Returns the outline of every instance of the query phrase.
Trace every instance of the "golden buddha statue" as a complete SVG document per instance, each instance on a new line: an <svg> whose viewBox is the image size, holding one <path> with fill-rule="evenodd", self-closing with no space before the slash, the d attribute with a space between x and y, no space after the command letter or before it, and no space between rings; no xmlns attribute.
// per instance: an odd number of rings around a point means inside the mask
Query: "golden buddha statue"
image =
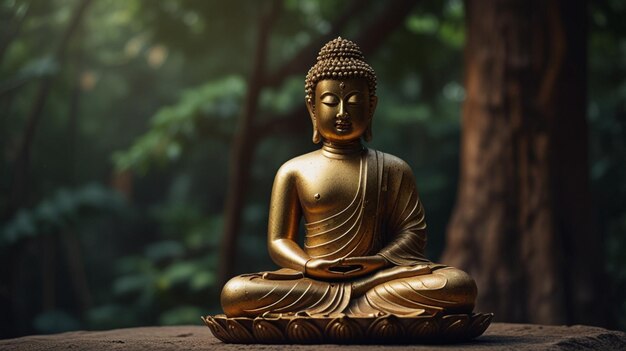
<svg viewBox="0 0 626 351"><path fill-rule="evenodd" d="M361 140L370 141L372 137L372 118L377 104L375 72L365 61L361 49L354 43L340 37L325 44L305 79L306 104L313 126L313 143L322 143L321 149L289 160L277 172L272 190L268 229L268 244L270 256L281 269L274 271L246 274L232 278L223 288L220 301L226 316L209 316L203 319L217 337L227 342L317 341L349 342L359 334L342 322L324 324L316 327L311 324L270 325L269 320L307 318L318 321L325 318L374 319L389 316L403 319L422 318L421 327L401 327L416 335L439 335L424 316L461 315L461 319L451 320L461 337L474 337L481 334L490 323L492 314L472 314L477 291L474 280L462 270L429 261L424 255L426 240L426 226L424 209L419 198L411 168L402 160L392 155L364 147ZM373 334L398 335L398 330L379 325ZM305 235L303 246L298 243L300 218L304 218ZM300 337L302 330L326 330L326 332L309 332L308 337ZM247 330L240 321L254 321L259 330L250 324ZM323 339L330 334L336 335L328 339Z"/></svg>
<svg viewBox="0 0 626 351"><path fill-rule="evenodd" d="M364 147L361 140L369 141L372 137L372 119L377 103L375 74L356 44L346 39L338 38L324 45L306 78L306 104L313 126L313 143L322 142L322 149L289 160L277 172L272 191L268 230L268 244L270 256L282 269L272 272L245 274L232 279L222 288L221 303L227 317L253 317L269 313L305 313L310 316L343 313L348 315L367 316L380 314L411 315L472 312L477 290L473 279L461 270L432 262L424 257L426 241L426 224L423 206L419 198L411 168L402 160L392 155ZM298 243L298 229L303 216L306 230L303 248Z"/></svg>

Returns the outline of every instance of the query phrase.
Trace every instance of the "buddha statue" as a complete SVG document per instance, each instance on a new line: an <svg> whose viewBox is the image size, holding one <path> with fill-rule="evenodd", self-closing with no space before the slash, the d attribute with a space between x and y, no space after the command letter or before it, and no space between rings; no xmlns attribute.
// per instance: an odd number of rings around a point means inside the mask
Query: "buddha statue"
<svg viewBox="0 0 626 351"><path fill-rule="evenodd" d="M305 100L313 130L313 142L322 144L321 149L289 160L278 170L272 189L268 229L268 245L270 256L280 269L274 271L245 274L233 278L222 288L221 303L226 317L306 316L310 317L323 316L373 317L391 315L403 317L450 314L468 314L472 312L477 292L474 280L462 270L429 261L424 255L426 240L425 214L410 166L398 157L365 147L362 141L371 141L373 115L377 105L375 72L365 61L360 48L353 42L339 37L323 46L314 65L307 74L305 85ZM303 218L305 231L303 245L299 244L299 224Z"/></svg>

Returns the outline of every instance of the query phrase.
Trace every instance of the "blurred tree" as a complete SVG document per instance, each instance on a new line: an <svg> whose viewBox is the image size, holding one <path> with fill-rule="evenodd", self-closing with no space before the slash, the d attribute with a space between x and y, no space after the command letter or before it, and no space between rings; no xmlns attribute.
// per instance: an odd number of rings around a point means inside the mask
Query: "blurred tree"
<svg viewBox="0 0 626 351"><path fill-rule="evenodd" d="M467 0L466 86L468 96L463 108L461 171L457 204L449 226L443 261L465 269L475 278L480 289L478 309L495 312L497 320L554 324L582 323L600 325L607 323L607 310L602 294L604 287L604 268L595 262L602 262L602 238L592 225L588 168L588 152L586 112L586 55L587 5L585 1L495 1Z"/></svg>

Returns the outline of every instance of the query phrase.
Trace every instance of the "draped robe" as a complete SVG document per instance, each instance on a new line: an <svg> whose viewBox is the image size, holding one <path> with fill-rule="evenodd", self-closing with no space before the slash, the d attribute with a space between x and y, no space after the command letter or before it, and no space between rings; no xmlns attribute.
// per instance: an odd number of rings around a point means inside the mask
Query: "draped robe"
<svg viewBox="0 0 626 351"><path fill-rule="evenodd" d="M417 315L425 313L452 312L471 312L476 294L476 287L472 278L460 270L431 262L425 258L426 230L424 210L418 195L410 167L397 157L374 150L364 150L361 156L358 188L351 203L343 209L321 220L305 224L304 251L312 258L332 259L350 257L380 255L393 265L367 276L341 281L326 281L309 278L299 271L284 268L277 271L246 274L231 279L222 290L222 306L229 317L245 316L252 317L265 314L296 313L311 315L329 315L340 313L363 316L374 315L381 312L399 315Z"/></svg>

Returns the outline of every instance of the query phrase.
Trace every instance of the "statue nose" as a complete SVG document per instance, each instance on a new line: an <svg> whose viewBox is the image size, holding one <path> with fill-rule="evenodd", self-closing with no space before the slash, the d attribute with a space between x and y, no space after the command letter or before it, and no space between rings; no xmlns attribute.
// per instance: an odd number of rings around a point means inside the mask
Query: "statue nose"
<svg viewBox="0 0 626 351"><path fill-rule="evenodd" d="M347 113L348 112L343 111L341 111L336 115L338 119L345 119L349 117Z"/></svg>
<svg viewBox="0 0 626 351"><path fill-rule="evenodd" d="M341 103L339 105L339 111L336 116L339 119L347 119L349 116L347 112L344 107L344 105L345 104Z"/></svg>

